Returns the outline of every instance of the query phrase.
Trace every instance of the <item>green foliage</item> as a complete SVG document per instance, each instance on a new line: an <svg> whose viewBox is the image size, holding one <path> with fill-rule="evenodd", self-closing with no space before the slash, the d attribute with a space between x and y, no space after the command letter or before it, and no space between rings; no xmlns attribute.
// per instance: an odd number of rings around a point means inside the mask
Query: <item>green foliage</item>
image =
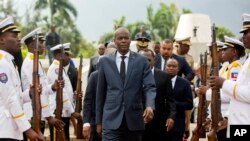
<svg viewBox="0 0 250 141"><path fill-rule="evenodd" d="M105 33L100 37L99 42L100 43L104 43L109 41L113 41L114 35L112 32L108 32L110 33Z"/></svg>
<svg viewBox="0 0 250 141"><path fill-rule="evenodd" d="M137 33L138 33L141 26L144 25L147 32L151 34L152 40L156 41L160 41L166 38L168 38L173 39L177 26L179 18L182 13L191 13L191 10L187 9L185 9L179 10L174 3L169 5L163 4L165 3L160 3L160 7L155 11L154 10L152 6L152 5L147 6L147 18L143 21L137 21L133 23L129 23L125 25L125 23L126 17L122 16L119 20L114 20L114 27L117 27L117 25L125 26L130 32L131 34L131 39L133 40L136 34ZM106 33L101 36L99 42L105 41L109 39L112 34L113 36L113 32L109 32L111 33Z"/></svg>
<svg viewBox="0 0 250 141"><path fill-rule="evenodd" d="M216 33L217 31L216 35L219 40L224 41L224 36L235 37L235 35L227 28L223 26L220 26L218 27Z"/></svg>
<svg viewBox="0 0 250 141"><path fill-rule="evenodd" d="M69 0L37 0L35 4L35 9L36 13L41 13L41 11L45 9L49 9L50 11L50 15L48 16L39 16L45 23L44 29L49 32L50 26L51 24L56 25L58 34L59 34L63 43L70 42L71 44L71 52L73 53L73 57L75 57L79 55L79 54L83 54L83 57L89 57L93 54L94 54L95 50L93 46L85 41L77 28L74 24L74 20L71 18L77 16L77 12L73 5L71 4Z"/></svg>

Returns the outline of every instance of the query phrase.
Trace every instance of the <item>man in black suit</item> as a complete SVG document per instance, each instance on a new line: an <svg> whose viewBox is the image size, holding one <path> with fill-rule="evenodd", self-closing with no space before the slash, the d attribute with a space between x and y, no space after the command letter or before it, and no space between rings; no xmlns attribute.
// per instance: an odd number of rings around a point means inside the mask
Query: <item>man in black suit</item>
<svg viewBox="0 0 250 141"><path fill-rule="evenodd" d="M155 67L159 69L163 70L165 69L166 63L169 58L173 58L177 60L179 65L178 72L178 76L182 76L184 73L186 79L189 81L190 81L194 78L194 74L191 68L183 57L173 54L173 42L171 40L167 39L166 39L161 43L160 54L156 55L155 59L156 61Z"/></svg>
<svg viewBox="0 0 250 141"><path fill-rule="evenodd" d="M155 106L154 117L152 121L146 124L145 130L143 134L142 141L154 141L152 140L161 141L166 141L166 133L171 130L174 124L174 119L176 111L175 108L175 103L174 96L172 92L172 88L171 79L166 73L154 67L155 62L154 57L155 59L154 53L153 51L149 49L145 49L145 50L138 52L141 54L145 56L148 60L150 64L152 72L154 76L156 84L156 93Z"/></svg>
<svg viewBox="0 0 250 141"><path fill-rule="evenodd" d="M193 102L192 91L189 82L185 79L184 79L177 75L178 69L178 62L176 59L172 58L170 59L168 59L166 66L166 72L170 75L172 83L174 98L175 96L176 106L176 112L175 123L173 129L169 132L168 133L168 141L182 141L183 136L185 129L185 110L191 110L193 107Z"/></svg>
<svg viewBox="0 0 250 141"><path fill-rule="evenodd" d="M89 141L101 141L101 139L98 135L96 131L95 116L95 109L96 91L98 74L98 70L97 70L92 73L91 73L89 78L88 83L85 94L84 100L84 104L83 109L84 107L83 114L83 124L84 122L83 129L83 134L85 138L89 139Z"/></svg>
<svg viewBox="0 0 250 141"><path fill-rule="evenodd" d="M94 56L90 58L90 62L89 66L91 66L89 68L88 77L89 79L90 74L96 70L97 70L97 64L99 60L99 57L103 55L104 55L105 51L106 48L104 44L99 44L98 47L98 55L96 56Z"/></svg>

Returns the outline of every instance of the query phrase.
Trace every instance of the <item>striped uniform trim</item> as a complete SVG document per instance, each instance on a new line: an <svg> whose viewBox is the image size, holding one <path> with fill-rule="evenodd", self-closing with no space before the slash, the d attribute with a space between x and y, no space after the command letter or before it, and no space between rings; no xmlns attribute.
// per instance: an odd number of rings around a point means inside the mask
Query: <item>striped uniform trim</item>
<svg viewBox="0 0 250 141"><path fill-rule="evenodd" d="M70 100L68 99L66 99L62 102L64 103Z"/></svg>
<svg viewBox="0 0 250 141"><path fill-rule="evenodd" d="M14 29L18 28L14 25L12 26L10 26L6 28L1 31L2 33L7 31L8 30Z"/></svg>
<svg viewBox="0 0 250 141"><path fill-rule="evenodd" d="M226 42L224 44L231 47L234 47L234 44Z"/></svg>
<svg viewBox="0 0 250 141"><path fill-rule="evenodd" d="M244 25L243 28L250 28L250 24L248 25Z"/></svg>
<svg viewBox="0 0 250 141"><path fill-rule="evenodd" d="M233 88L233 96L236 100L236 94L237 84L235 84Z"/></svg>
<svg viewBox="0 0 250 141"><path fill-rule="evenodd" d="M20 114L12 117L15 119L17 119L22 117L26 114L22 113Z"/></svg>
<svg viewBox="0 0 250 141"><path fill-rule="evenodd" d="M42 105L42 109L49 107L48 106L48 104L47 104L43 106Z"/></svg>

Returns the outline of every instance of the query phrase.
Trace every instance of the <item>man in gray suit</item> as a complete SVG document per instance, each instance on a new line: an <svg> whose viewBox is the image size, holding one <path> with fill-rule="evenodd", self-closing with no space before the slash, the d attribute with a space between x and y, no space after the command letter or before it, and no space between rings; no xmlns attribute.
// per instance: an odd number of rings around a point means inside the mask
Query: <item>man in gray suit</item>
<svg viewBox="0 0 250 141"><path fill-rule="evenodd" d="M99 63L99 69L97 89L96 98L96 115L97 133L102 136L103 141L141 141L141 134L145 127L145 123L147 123L151 121L153 117L153 110L155 106L154 102L156 94L155 82L148 62L146 58L134 52L130 51L129 47L130 45L130 34L128 30L124 27L120 27L115 31L114 40L117 47L117 51L107 56L100 58ZM145 106L145 110L142 108Z"/></svg>

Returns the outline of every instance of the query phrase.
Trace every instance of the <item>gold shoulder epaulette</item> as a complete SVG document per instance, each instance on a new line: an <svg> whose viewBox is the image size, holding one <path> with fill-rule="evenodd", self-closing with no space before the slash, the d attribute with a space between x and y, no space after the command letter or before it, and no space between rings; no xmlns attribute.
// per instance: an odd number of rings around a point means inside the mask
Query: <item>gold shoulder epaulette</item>
<svg viewBox="0 0 250 141"><path fill-rule="evenodd" d="M59 61L55 60L54 59L53 64L58 65L59 65Z"/></svg>
<svg viewBox="0 0 250 141"><path fill-rule="evenodd" d="M233 67L238 67L242 65L238 62L238 61L234 61L232 64Z"/></svg>
<svg viewBox="0 0 250 141"><path fill-rule="evenodd" d="M0 55L0 61L3 57L3 54L1 52Z"/></svg>
<svg viewBox="0 0 250 141"><path fill-rule="evenodd" d="M30 54L29 57L32 61L34 58L34 54Z"/></svg>

